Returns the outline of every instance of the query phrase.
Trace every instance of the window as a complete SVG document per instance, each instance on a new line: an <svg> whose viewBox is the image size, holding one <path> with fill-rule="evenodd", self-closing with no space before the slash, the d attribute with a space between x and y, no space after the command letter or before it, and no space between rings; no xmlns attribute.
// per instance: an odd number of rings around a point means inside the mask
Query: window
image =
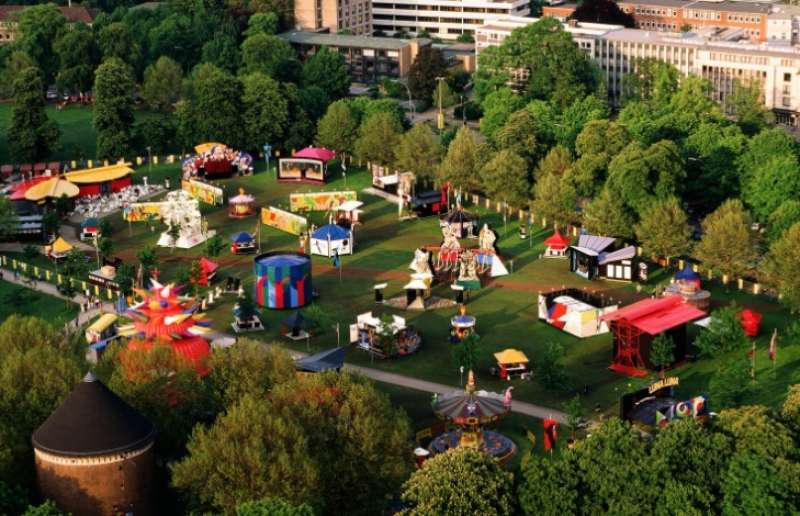
<svg viewBox="0 0 800 516"><path fill-rule="evenodd" d="M783 78L784 82L791 82L791 73L784 73Z"/></svg>

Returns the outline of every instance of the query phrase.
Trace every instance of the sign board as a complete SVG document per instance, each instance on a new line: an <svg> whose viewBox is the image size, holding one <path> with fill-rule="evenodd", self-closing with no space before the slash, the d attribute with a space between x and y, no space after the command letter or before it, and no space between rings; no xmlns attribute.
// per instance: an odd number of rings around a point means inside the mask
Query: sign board
<svg viewBox="0 0 800 516"><path fill-rule="evenodd" d="M157 220L161 218L161 212L162 202L143 202L141 203L132 203L126 207L123 208L123 219L130 222L147 222L154 219Z"/></svg>
<svg viewBox="0 0 800 516"><path fill-rule="evenodd" d="M261 220L262 224L269 226L294 235L299 235L307 230L308 226L308 220L304 217L270 206L261 210Z"/></svg>
<svg viewBox="0 0 800 516"><path fill-rule="evenodd" d="M200 181L190 179L181 181L182 190L186 191L192 197L210 205L221 205L223 202L223 191L222 189Z"/></svg>
<svg viewBox="0 0 800 516"><path fill-rule="evenodd" d="M290 209L292 212L301 211L326 211L338 208L338 206L347 201L353 201L357 200L357 191L333 191L331 192L314 192L290 194Z"/></svg>
<svg viewBox="0 0 800 516"><path fill-rule="evenodd" d="M679 377L668 377L663 379L662 379L655 382L648 387L648 393L652 394L664 388L669 387L677 386L679 383Z"/></svg>

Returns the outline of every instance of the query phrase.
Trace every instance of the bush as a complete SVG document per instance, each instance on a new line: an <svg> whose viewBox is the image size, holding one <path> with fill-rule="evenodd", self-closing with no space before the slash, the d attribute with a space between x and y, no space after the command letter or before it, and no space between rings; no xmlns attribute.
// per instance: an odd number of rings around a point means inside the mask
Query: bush
<svg viewBox="0 0 800 516"><path fill-rule="evenodd" d="M462 106L456 106L454 113L455 118L462 118L462 116L470 121L478 120L482 116L482 112L478 104L472 101L467 101L469 102L464 103L463 110L464 114L462 115Z"/></svg>

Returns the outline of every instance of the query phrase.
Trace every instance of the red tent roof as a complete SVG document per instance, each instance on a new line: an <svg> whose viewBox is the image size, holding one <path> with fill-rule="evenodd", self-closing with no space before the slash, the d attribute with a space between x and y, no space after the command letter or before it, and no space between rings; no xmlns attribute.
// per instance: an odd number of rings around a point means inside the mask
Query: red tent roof
<svg viewBox="0 0 800 516"><path fill-rule="evenodd" d="M640 330L651 335L655 335L689 322L707 316L705 312L685 302L679 294L660 298L642 300L605 315L601 316L601 320L608 322L623 320Z"/></svg>
<svg viewBox="0 0 800 516"><path fill-rule="evenodd" d="M218 270L219 265L204 257L201 257L199 261L202 268L206 274L211 274Z"/></svg>
<svg viewBox="0 0 800 516"><path fill-rule="evenodd" d="M23 181L16 184L13 188L11 192L8 196L8 199L12 201L21 200L25 200L25 194L27 190L39 183L52 178L51 177L43 176L37 176L27 181Z"/></svg>
<svg viewBox="0 0 800 516"><path fill-rule="evenodd" d="M325 162L329 161L335 157L335 152L323 147L319 148L311 147L307 147L294 154L294 158L303 158L316 159Z"/></svg>
<svg viewBox="0 0 800 516"><path fill-rule="evenodd" d="M554 234L544 240L545 245L553 249L559 250L567 247L570 243L570 239L562 235L557 228L554 233Z"/></svg>

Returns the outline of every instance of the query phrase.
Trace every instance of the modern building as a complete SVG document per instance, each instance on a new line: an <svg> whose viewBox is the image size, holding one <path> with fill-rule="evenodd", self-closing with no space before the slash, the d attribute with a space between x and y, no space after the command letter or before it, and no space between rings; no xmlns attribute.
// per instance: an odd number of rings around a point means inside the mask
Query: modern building
<svg viewBox="0 0 800 516"><path fill-rule="evenodd" d="M0 44L5 44L12 43L16 38L18 26L17 17L28 5L2 5L0 8ZM66 19L68 24L80 23L84 23L88 25L92 24L96 14L96 10L81 6L59 6L58 8Z"/></svg>
<svg viewBox="0 0 800 516"><path fill-rule="evenodd" d="M454 40L463 34L473 35L477 28L488 23L494 19L507 16L529 16L531 3L527 0L372 0L373 29L392 36L397 33L407 33L414 36L425 30L431 37L438 37L444 40Z"/></svg>
<svg viewBox="0 0 800 516"><path fill-rule="evenodd" d="M797 41L797 30L800 25L800 8L784 4L765 2L730 0L712 1L660 0L618 1L619 8L634 18L637 28L645 30L668 32L695 31L705 29L717 29L742 35L753 42L776 41ZM565 22L577 7L576 2L543 7L543 15L555 17Z"/></svg>
<svg viewBox="0 0 800 516"><path fill-rule="evenodd" d="M294 14L296 25L299 30L315 32L319 31L334 33L346 31L354 35L372 35L372 5L371 0L294 0Z"/></svg>
<svg viewBox="0 0 800 516"><path fill-rule="evenodd" d="M53 500L60 509L66 513L94 516L121 514L149 515L157 512L154 503L155 478L153 449L156 432L151 423L95 378L92 373L88 373L64 401L33 434L32 439L39 490L43 498Z"/></svg>
<svg viewBox="0 0 800 516"><path fill-rule="evenodd" d="M621 100L624 75L634 72L637 59L654 58L672 65L684 76L693 75L708 79L712 83L714 99L722 104L733 89L736 81L746 82L757 81L760 85L765 106L774 111L778 122L794 126L800 125L800 48L779 42L754 43L712 30L676 34L632 29L611 25L578 23L573 21L565 26L579 46L591 57L601 70L611 102L618 105ZM536 21L532 18L509 18L494 21L476 31L476 54L490 46L499 45L514 29ZM511 86L526 81L528 70L520 69L513 72Z"/></svg>
<svg viewBox="0 0 800 516"><path fill-rule="evenodd" d="M373 82L383 77L401 78L406 76L420 48L430 45L431 41L427 39L404 39L381 37L359 36L296 31L283 33L279 36L286 40L296 49L302 61L306 59L323 47L336 51L344 56L347 69L354 81L363 82Z"/></svg>

